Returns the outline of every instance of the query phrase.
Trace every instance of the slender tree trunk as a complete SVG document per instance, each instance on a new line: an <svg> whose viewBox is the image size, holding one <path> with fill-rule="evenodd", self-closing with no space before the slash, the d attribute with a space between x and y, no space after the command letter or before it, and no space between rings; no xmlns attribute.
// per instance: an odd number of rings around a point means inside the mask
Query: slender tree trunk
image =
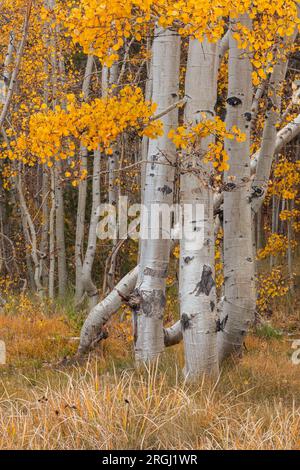
<svg viewBox="0 0 300 470"><path fill-rule="evenodd" d="M32 6L32 0L30 0L27 6L22 36L16 56L15 65L11 75L9 86L7 92L5 99L4 105L1 111L0 118L0 129L1 129L5 121L14 92L19 72L24 51L28 35L30 18Z"/></svg>
<svg viewBox="0 0 300 470"><path fill-rule="evenodd" d="M87 194L87 179L80 180L79 187L76 226L75 249L75 261L76 271L75 278L76 276L75 287L75 303L78 304L84 292L82 280L82 268L83 266L82 259L84 235L85 219ZM91 77L94 59L92 55L88 56L85 70L85 74L82 87L83 97L86 102L89 96ZM80 150L80 171L82 172L87 170L87 157L88 153L86 148L81 145Z"/></svg>
<svg viewBox="0 0 300 470"><path fill-rule="evenodd" d="M62 178L62 162L59 160L55 162L54 172L55 174L55 204L56 212L55 216L56 244L57 264L58 268L58 292L60 297L65 296L67 287L67 273L66 254L65 237L64 228L65 224L64 207L63 189Z"/></svg>
<svg viewBox="0 0 300 470"><path fill-rule="evenodd" d="M55 293L55 263L56 259L55 254L55 199L55 177L54 170L52 167L50 174L51 180L51 205L49 217L49 282L48 286L49 298L53 300Z"/></svg>
<svg viewBox="0 0 300 470"><path fill-rule="evenodd" d="M48 203L49 197L49 177L47 169L44 164L42 167L42 231L40 245L41 267L41 271L42 283L44 287L48 286L48 274L46 265L48 252L49 234L49 207Z"/></svg>
<svg viewBox="0 0 300 470"><path fill-rule="evenodd" d="M165 286L169 260L170 246L170 234L164 234L168 239L162 239L160 234L160 239L140 239L140 268L137 285L137 291L140 303L134 313L135 337L135 352L137 361L145 361L155 359L164 350L163 316L165 301ZM149 141L148 164L146 170L144 194L144 206L149 210L156 204L164 203L170 206L173 201L174 179L174 165L176 157L175 147L168 137L169 130L177 126L178 118L178 109L176 108L162 118L164 126L164 135L158 139ZM157 112L159 113L178 100L179 84L180 38L173 32L156 27L153 45L153 100L158 106ZM142 209L141 230L145 229L145 223L151 231L151 220L146 211Z"/></svg>
<svg viewBox="0 0 300 470"><path fill-rule="evenodd" d="M179 285L181 320L183 332L185 355L185 376L193 380L203 373L218 375L217 334L216 303L214 243L213 192L210 187L209 178L212 168L203 161L209 145L215 138L211 136L199 142L199 155L185 155L183 164L186 171L182 173L180 183L180 201L183 209L186 204L192 211L184 212L184 231L180 246L180 270ZM213 117L217 94L218 53L216 44L211 44L205 38L202 44L197 40L190 40L186 73L185 93L189 98L185 108L185 123L194 125L202 120L201 113L205 111L208 118ZM192 233L199 235L203 231L203 242L200 238L191 242L188 235ZM196 174L189 171L191 167L197 169L203 174L201 184ZM203 208L203 215L197 215L196 204Z"/></svg>
<svg viewBox="0 0 300 470"><path fill-rule="evenodd" d="M108 201L111 206L117 207L118 203L119 193L116 177L116 171L119 166L119 159L120 153L119 148L120 146L118 141L113 146L113 153L108 156L108 169L109 173L108 180ZM108 277L107 282L110 287L114 286L115 281L116 257L112 257L111 262L107 276ZM109 71L109 87L116 85L118 81L118 64L113 64ZM112 239L113 249L114 250L118 242L118 238Z"/></svg>
<svg viewBox="0 0 300 470"><path fill-rule="evenodd" d="M1 79L0 82L1 86L3 86L1 97L1 103L5 105L7 92L9 86L11 74L10 71L10 66L12 62L13 55L14 49L14 33L12 30L9 35L9 42L4 62L3 75L3 83Z"/></svg>
<svg viewBox="0 0 300 470"><path fill-rule="evenodd" d="M38 295L43 298L43 287L41 281L41 264L38 251L37 241L36 230L25 199L23 191L21 175L21 167L19 164L18 175L16 182L16 187L17 187L20 204L21 211L23 216L26 238L31 247L31 256L34 267L34 281Z"/></svg>
<svg viewBox="0 0 300 470"><path fill-rule="evenodd" d="M267 89L267 104L266 119L263 132L262 141L257 162L256 171L252 186L252 193L251 197L252 201L252 209L254 213L256 213L264 201L270 176L273 161L276 149L277 125L280 121L281 113L281 97L280 88L285 78L287 70L287 61L282 59L274 65L274 69L270 78ZM296 32L294 35L290 41L294 42L296 36Z"/></svg>
<svg viewBox="0 0 300 470"><path fill-rule="evenodd" d="M245 142L238 142L234 140L226 140L225 146L230 158L229 162L230 168L225 177L224 208L224 275L225 279L224 288L225 295L223 307L223 312L221 324L223 329L218 334L219 356L220 361L232 353L240 350L246 333L254 318L255 304L255 296L254 265L252 239L252 219L250 199L250 125L249 118L252 100L252 90L251 65L247 51L239 49L236 42L231 33L229 41L229 76L226 123L229 130L235 124L246 136ZM244 25L250 28L250 22L248 16L244 15L237 20ZM233 31L235 21L231 18L231 27Z"/></svg>
<svg viewBox="0 0 300 470"><path fill-rule="evenodd" d="M94 151L93 177L92 194L92 206L88 239L88 244L83 264L82 273L82 281L84 289L87 293L89 300L89 307L92 308L97 304L98 298L98 291L92 280L92 269L95 256L97 237L96 230L99 219L98 210L100 203L100 151Z"/></svg>
<svg viewBox="0 0 300 470"><path fill-rule="evenodd" d="M292 248L291 243L293 239L293 230L292 223L293 219L289 218L287 222L287 226L288 248L287 254L288 268L288 273L289 277L290 289L291 293L294 294L294 280L293 267L293 263ZM291 201L287 201L288 206L288 210L292 211L294 208L294 200L289 200Z"/></svg>

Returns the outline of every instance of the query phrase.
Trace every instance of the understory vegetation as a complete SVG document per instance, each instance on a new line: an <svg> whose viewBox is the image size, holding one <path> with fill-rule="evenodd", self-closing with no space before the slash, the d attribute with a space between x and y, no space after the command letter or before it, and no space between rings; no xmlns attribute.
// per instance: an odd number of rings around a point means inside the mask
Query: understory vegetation
<svg viewBox="0 0 300 470"><path fill-rule="evenodd" d="M24 297L12 300L0 317L1 336L7 343L7 364L0 366L0 449L240 449L300 449L300 365L292 364L292 341L300 337L298 304L291 306L287 298L275 307L271 320L262 319L252 330L245 341L242 355L224 364L217 380L204 378L195 385L184 382L182 371L184 360L182 344L166 351L161 361L148 367L136 368L134 364L132 339L130 335L131 319L121 311L108 326L109 340L102 342L82 363L69 363L67 359L74 356L77 346L81 322L70 306L40 304L40 300Z"/></svg>

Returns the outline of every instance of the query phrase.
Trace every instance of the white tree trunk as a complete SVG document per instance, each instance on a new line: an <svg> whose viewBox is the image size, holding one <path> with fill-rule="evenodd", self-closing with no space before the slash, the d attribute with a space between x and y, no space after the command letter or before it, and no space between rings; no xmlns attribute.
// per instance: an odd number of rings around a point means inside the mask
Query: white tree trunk
<svg viewBox="0 0 300 470"><path fill-rule="evenodd" d="M75 303L78 303L83 294L82 271L82 258L84 234L86 206L87 192L87 179L80 180L78 191L78 201L77 210L76 227L75 250L76 282L75 280ZM89 96L91 77L94 59L90 54L87 59L82 89L83 98L86 102ZM87 149L81 145L80 150L80 171L82 172L87 170Z"/></svg>
<svg viewBox="0 0 300 470"><path fill-rule="evenodd" d="M92 280L92 269L95 256L97 237L96 230L99 219L98 210L100 203L100 159L101 157L99 149L94 152L93 176L92 191L92 205L90 222L88 239L88 243L83 264L82 273L82 279L83 287L87 294L89 299L89 307L92 308L97 304L98 298L98 291Z"/></svg>
<svg viewBox="0 0 300 470"><path fill-rule="evenodd" d="M60 297L65 296L67 287L67 272L66 255L65 236L64 229L65 225L64 206L63 190L62 177L62 162L59 160L55 162L54 170L55 180L55 220L56 242L57 263L58 269L58 292Z"/></svg>
<svg viewBox="0 0 300 470"><path fill-rule="evenodd" d="M20 204L21 211L23 215L23 223L25 230L27 241L31 246L31 257L33 262L34 268L34 281L37 292L40 297L43 297L43 287L41 281L41 264L38 250L36 230L31 216L24 196L21 177L22 171L21 166L19 163L18 173L18 177L15 177L16 187L17 187Z"/></svg>
<svg viewBox="0 0 300 470"><path fill-rule="evenodd" d="M117 207L118 203L119 195L119 190L117 185L116 176L116 172L119 166L119 159L120 154L119 147L119 138L113 146L113 153L108 156L108 168L109 172L108 179L108 201L111 206ZM111 261L109 269L107 275L107 281L109 286L113 286L115 282L116 257L111 257ZM116 85L118 81L119 69L118 64L116 62L109 70L109 87ZM118 238L112 239L113 251L118 243Z"/></svg>
<svg viewBox="0 0 300 470"><path fill-rule="evenodd" d="M169 261L170 245L170 238L168 239L156 239L140 240L140 268L137 285L137 290L140 304L134 312L135 338L135 352L137 361L145 361L154 359L164 350L163 315L165 303L165 286ZM162 118L164 126L164 135L155 140L149 141L148 158L145 180L144 196L143 201L145 206L150 210L152 204L164 203L171 206L173 200L174 178L174 167L176 152L174 145L168 137L169 130L177 126L178 120L178 109L176 108ZM153 91L152 100L158 104L158 113L178 101L179 83L180 39L174 32L156 27L153 45ZM142 209L141 223L143 228L147 216ZM149 217L148 225L151 230L151 221ZM170 165L166 165L169 161Z"/></svg>
<svg viewBox="0 0 300 470"><path fill-rule="evenodd" d="M191 226L195 234L204 231L203 237L204 245L199 241L191 243L184 232L180 246L180 267L179 288L181 319L183 334L185 354L185 376L193 380L203 373L217 375L218 371L217 336L216 299L214 260L214 229L213 206L213 192L209 185L211 166L203 162L209 144L214 141L214 137L210 136L199 142L198 155L185 155L183 162L184 171L181 176L180 185L180 202L183 209L185 203L194 210L185 215L184 228ZM213 118L217 96L218 53L216 44L211 44L206 39L201 43L197 40L190 40L186 73L185 93L189 98L185 108L185 123L194 125L202 120L201 112L206 112L207 118ZM203 218L196 218L196 205L203 205ZM192 168L198 169L202 174L202 182L195 173L188 171Z"/></svg>
<svg viewBox="0 0 300 470"><path fill-rule="evenodd" d="M218 335L219 359L223 360L227 355L240 350L246 333L254 318L255 304L255 292L254 265L252 241L252 219L250 199L250 130L252 95L251 65L247 51L238 49L236 40L231 35L229 41L229 76L226 125L229 130L235 124L247 137L245 142L238 142L234 140L226 140L225 146L230 158L229 162L230 168L225 177L224 206L224 290L225 294L221 326L221 330ZM240 17L238 21L249 27L250 23L249 18L245 15ZM234 28L234 20L231 20L231 28Z"/></svg>
<svg viewBox="0 0 300 470"><path fill-rule="evenodd" d="M269 81L267 92L267 104L266 119L263 132L262 141L257 162L256 171L252 186L252 209L255 214L258 211L264 201L270 176L272 164L276 149L277 126L280 122L281 110L281 97L280 90L286 75L287 69L287 61L282 59L277 63L275 64L274 69ZM297 34L296 31L291 39L285 43L289 44L295 40Z"/></svg>
<svg viewBox="0 0 300 470"><path fill-rule="evenodd" d="M41 269L42 283L44 287L48 286L48 275L46 263L47 263L48 248L49 226L49 206L48 202L49 198L49 177L46 165L43 165L42 168L42 231L40 245Z"/></svg>
<svg viewBox="0 0 300 470"><path fill-rule="evenodd" d="M52 167L50 171L51 183L51 204L49 218L49 279L48 290L50 299L54 299L55 291L55 177L54 170Z"/></svg>

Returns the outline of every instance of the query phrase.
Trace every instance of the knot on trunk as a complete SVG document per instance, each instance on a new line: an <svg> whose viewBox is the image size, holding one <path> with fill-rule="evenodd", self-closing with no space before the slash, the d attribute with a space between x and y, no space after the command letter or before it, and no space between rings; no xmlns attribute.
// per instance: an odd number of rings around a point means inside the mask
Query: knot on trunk
<svg viewBox="0 0 300 470"><path fill-rule="evenodd" d="M250 199L250 203L253 199L257 198L261 198L262 197L264 193L264 189L258 186L252 186L251 190Z"/></svg>
<svg viewBox="0 0 300 470"><path fill-rule="evenodd" d="M231 97L229 97L226 101L230 106L234 106L234 107L239 105L243 103L242 102L241 99L235 96Z"/></svg>
<svg viewBox="0 0 300 470"><path fill-rule="evenodd" d="M190 327L190 319L186 313L183 313L180 320L183 331L184 331Z"/></svg>
<svg viewBox="0 0 300 470"><path fill-rule="evenodd" d="M202 270L201 279L197 284L193 292L191 293L194 294L195 292L195 296L199 296L201 294L205 294L207 297L210 293L211 289L215 286L215 282L213 278L212 268L210 266L204 265Z"/></svg>
<svg viewBox="0 0 300 470"><path fill-rule="evenodd" d="M223 190L229 192L234 190L237 186L236 184L232 182L227 182L229 183L225 183L223 187Z"/></svg>
<svg viewBox="0 0 300 470"><path fill-rule="evenodd" d="M130 308L135 312L136 312L140 309L141 301L141 296L138 290L136 288L128 298L127 303Z"/></svg>
<svg viewBox="0 0 300 470"><path fill-rule="evenodd" d="M228 313L222 320L218 319L217 318L216 325L216 332L223 331L224 331L224 329L228 319Z"/></svg>

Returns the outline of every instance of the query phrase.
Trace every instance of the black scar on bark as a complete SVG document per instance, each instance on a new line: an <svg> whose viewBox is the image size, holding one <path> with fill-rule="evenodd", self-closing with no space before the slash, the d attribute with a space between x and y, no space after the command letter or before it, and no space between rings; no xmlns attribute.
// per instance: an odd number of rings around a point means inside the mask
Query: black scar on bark
<svg viewBox="0 0 300 470"><path fill-rule="evenodd" d="M231 97L229 97L226 101L230 106L234 106L234 107L239 105L243 103L242 102L241 99L235 96Z"/></svg>
<svg viewBox="0 0 300 470"><path fill-rule="evenodd" d="M190 257L188 256L184 258L184 262L185 264L189 264L194 258L195 257Z"/></svg>
<svg viewBox="0 0 300 470"><path fill-rule="evenodd" d="M150 293L141 292L141 311L148 317L152 317L157 316L156 312L161 312L158 318L162 318L162 311L165 306L166 302L166 299L164 294L163 291L159 290L154 290Z"/></svg>
<svg viewBox="0 0 300 470"><path fill-rule="evenodd" d="M145 273L143 274L156 278L165 278L167 275L167 268L159 269L155 269L148 267L146 267L143 272Z"/></svg>
<svg viewBox="0 0 300 470"><path fill-rule="evenodd" d="M226 183L223 188L224 190L225 191L229 192L234 190L236 188L236 184L232 182L228 182L230 183Z"/></svg>
<svg viewBox="0 0 300 470"><path fill-rule="evenodd" d="M246 120L246 121L250 122L252 118L252 116L251 112L246 112L245 111L244 116Z"/></svg>
<svg viewBox="0 0 300 470"><path fill-rule="evenodd" d="M251 194L249 198L250 202L253 200L253 199L262 197L264 193L264 189L258 186L253 185L251 189Z"/></svg>
<svg viewBox="0 0 300 470"><path fill-rule="evenodd" d="M215 303L216 302L210 301L210 306L212 313L214 311L215 307Z"/></svg>
<svg viewBox="0 0 300 470"><path fill-rule="evenodd" d="M159 187L158 190L159 191L161 191L164 195L168 195L168 194L172 193L172 189L169 186L165 185L163 187Z"/></svg>
<svg viewBox="0 0 300 470"><path fill-rule="evenodd" d="M224 329L228 319L228 313L222 320L218 319L216 322L216 332L223 331L224 331Z"/></svg>
<svg viewBox="0 0 300 470"><path fill-rule="evenodd" d="M183 313L181 317L181 324L182 328L184 331L190 327L190 320L187 314L185 313Z"/></svg>
<svg viewBox="0 0 300 470"><path fill-rule="evenodd" d="M127 302L130 307L133 311L133 312L137 312L139 310L141 302L141 297L139 292L138 289L134 289L134 290L131 295L127 298ZM118 292L120 296L124 301L125 299L125 297L119 292Z"/></svg>
<svg viewBox="0 0 300 470"><path fill-rule="evenodd" d="M195 293L195 296L199 296L201 294L209 295L211 290L215 285L215 282L212 276L212 270L210 266L204 265L203 268L200 282L198 282L192 294Z"/></svg>

